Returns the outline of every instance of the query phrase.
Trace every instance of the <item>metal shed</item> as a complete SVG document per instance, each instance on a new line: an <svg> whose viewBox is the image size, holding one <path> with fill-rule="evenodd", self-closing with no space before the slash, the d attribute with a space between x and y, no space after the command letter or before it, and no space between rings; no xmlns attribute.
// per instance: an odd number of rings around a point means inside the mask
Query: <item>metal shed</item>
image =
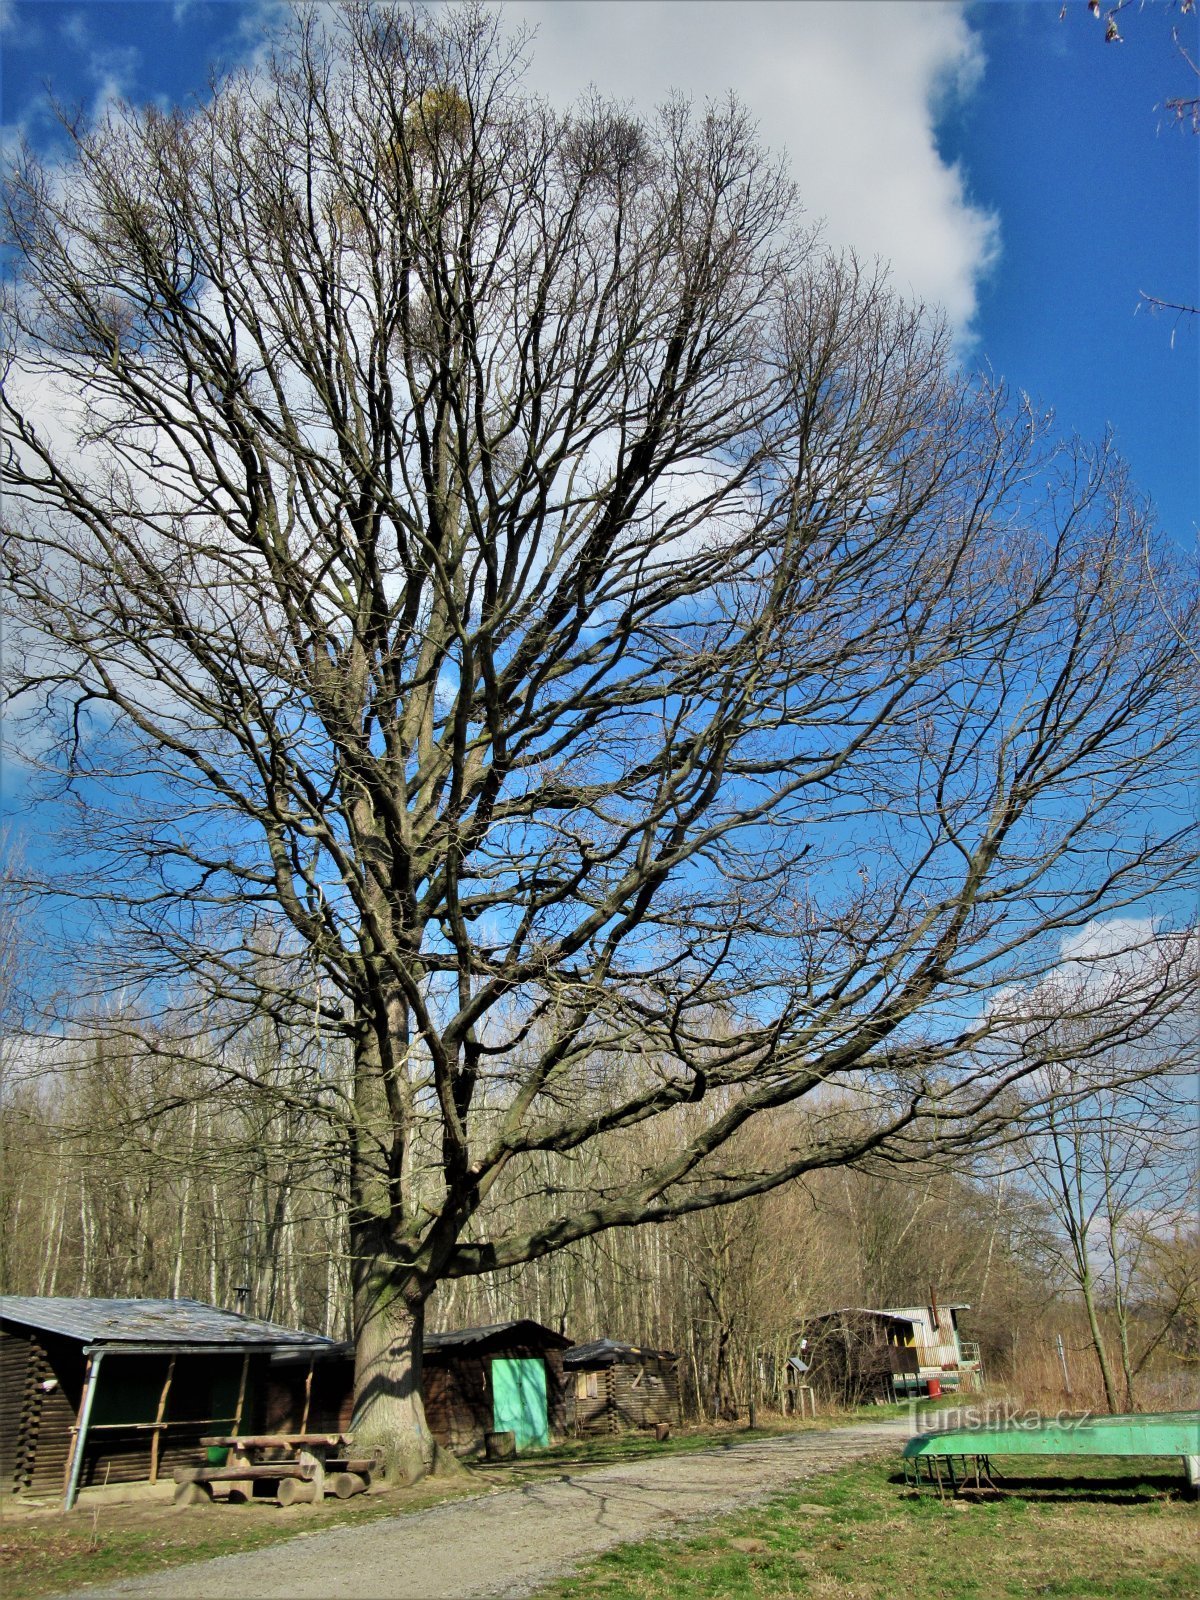
<svg viewBox="0 0 1200 1600"><path fill-rule="evenodd" d="M270 1358L282 1350L312 1357L334 1348L332 1341L187 1299L106 1299L0 1296L0 1483L8 1493L64 1494L69 1508L80 1486L156 1479L177 1464L194 1461L202 1434L252 1430L259 1422Z"/></svg>
<svg viewBox="0 0 1200 1600"><path fill-rule="evenodd" d="M927 1303L883 1308L889 1313L907 1318L912 1323L921 1385L928 1389L930 1379L934 1379L940 1388L980 1387L983 1378L979 1343L963 1340L959 1328L958 1313L972 1309L967 1302L939 1301L936 1291L931 1286Z"/></svg>

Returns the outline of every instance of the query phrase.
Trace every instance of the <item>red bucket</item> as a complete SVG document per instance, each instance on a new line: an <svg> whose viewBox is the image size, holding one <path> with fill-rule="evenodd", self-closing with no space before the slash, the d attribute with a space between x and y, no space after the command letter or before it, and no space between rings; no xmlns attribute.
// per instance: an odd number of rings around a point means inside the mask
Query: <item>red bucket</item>
<svg viewBox="0 0 1200 1600"><path fill-rule="evenodd" d="M927 1390L929 1398L936 1398L940 1397L942 1392L940 1379L931 1377L928 1381Z"/></svg>

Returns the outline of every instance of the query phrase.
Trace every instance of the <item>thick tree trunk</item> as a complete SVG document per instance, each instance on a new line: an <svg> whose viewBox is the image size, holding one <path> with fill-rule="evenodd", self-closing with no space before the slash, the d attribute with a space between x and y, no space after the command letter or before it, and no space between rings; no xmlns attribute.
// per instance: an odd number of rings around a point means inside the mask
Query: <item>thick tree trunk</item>
<svg viewBox="0 0 1200 1600"><path fill-rule="evenodd" d="M355 1313L356 1350L353 1425L356 1446L380 1447L384 1453L389 1478L410 1484L432 1470L439 1454L426 1422L422 1394L422 1367L425 1294L405 1291L390 1280L381 1282L382 1274L368 1274L356 1298Z"/></svg>

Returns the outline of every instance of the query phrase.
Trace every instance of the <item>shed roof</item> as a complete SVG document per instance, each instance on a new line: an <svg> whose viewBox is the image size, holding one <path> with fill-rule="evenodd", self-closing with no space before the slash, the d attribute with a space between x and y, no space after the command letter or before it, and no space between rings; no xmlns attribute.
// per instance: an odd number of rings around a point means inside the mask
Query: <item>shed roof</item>
<svg viewBox="0 0 1200 1600"><path fill-rule="evenodd" d="M534 1345L546 1348L563 1349L572 1343L569 1338L532 1319L516 1319L496 1324L439 1332L425 1331L423 1338L423 1352L427 1355L438 1351L477 1348L492 1343L499 1345L509 1344ZM325 1341L319 1355L321 1359L353 1359L355 1354L354 1340L340 1342ZM278 1364L287 1365L308 1359L308 1351L301 1349L278 1351L273 1359Z"/></svg>
<svg viewBox="0 0 1200 1600"><path fill-rule="evenodd" d="M563 1362L564 1368L583 1368L608 1365L645 1358L651 1359L676 1360L677 1356L673 1351L633 1345L608 1338L602 1338L575 1346L565 1352Z"/></svg>
<svg viewBox="0 0 1200 1600"><path fill-rule="evenodd" d="M907 1316L911 1313L921 1317L932 1308L929 1302L911 1304L906 1306L887 1308L890 1312ZM938 1300L939 1309L948 1311L967 1310L971 1309L971 1303Z"/></svg>
<svg viewBox="0 0 1200 1600"><path fill-rule="evenodd" d="M0 1296L0 1320L78 1339L85 1343L137 1347L148 1345L202 1345L273 1348L286 1347L331 1348L332 1342L324 1337L230 1312L192 1299L122 1299Z"/></svg>
<svg viewBox="0 0 1200 1600"><path fill-rule="evenodd" d="M911 1327L913 1319L909 1316L898 1311L857 1307L844 1307L818 1314L808 1319L809 1324L823 1322L840 1317L861 1317L872 1318L887 1322L903 1323Z"/></svg>
<svg viewBox="0 0 1200 1600"><path fill-rule="evenodd" d="M554 1348L566 1349L572 1342L569 1338L532 1319L517 1319L496 1324L438 1332L425 1332L422 1345L426 1352L447 1348L473 1346L503 1339L540 1344Z"/></svg>

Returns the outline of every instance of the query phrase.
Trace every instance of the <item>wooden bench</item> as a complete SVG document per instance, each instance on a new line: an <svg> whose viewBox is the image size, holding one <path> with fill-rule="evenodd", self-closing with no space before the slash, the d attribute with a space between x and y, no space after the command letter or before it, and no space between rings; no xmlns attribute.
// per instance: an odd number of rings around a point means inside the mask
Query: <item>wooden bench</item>
<svg viewBox="0 0 1200 1600"><path fill-rule="evenodd" d="M176 1505L191 1505L213 1501L213 1483L228 1484L232 1496L246 1484L245 1498L250 1498L255 1481L272 1481L281 1484L285 1481L311 1482L315 1474L312 1463L295 1461L279 1461L267 1463L240 1463L218 1467L177 1467L173 1474L177 1487L174 1499Z"/></svg>
<svg viewBox="0 0 1200 1600"><path fill-rule="evenodd" d="M344 1499L367 1490L380 1458L378 1450L370 1456L350 1456L353 1435L326 1434L219 1436L201 1439L202 1446L228 1450L232 1455L223 1466L178 1467L173 1474L176 1482L175 1504L188 1506L213 1502L213 1484L225 1485L230 1499L252 1499L256 1483L275 1483L275 1498L280 1505L320 1501L327 1492Z"/></svg>

